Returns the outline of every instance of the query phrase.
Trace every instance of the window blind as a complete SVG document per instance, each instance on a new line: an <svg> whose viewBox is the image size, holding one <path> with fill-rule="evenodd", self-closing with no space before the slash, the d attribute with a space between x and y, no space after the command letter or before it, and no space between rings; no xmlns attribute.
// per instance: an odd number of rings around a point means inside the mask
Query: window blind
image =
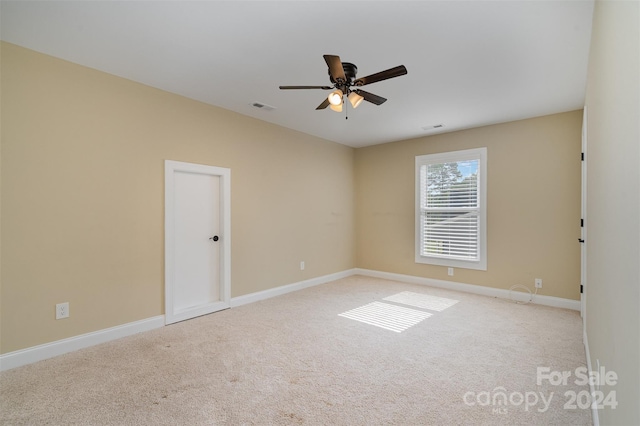
<svg viewBox="0 0 640 426"><path fill-rule="evenodd" d="M480 242L479 197L478 160L429 164L421 166L420 175L421 185L421 255L426 256L475 261L479 259ZM475 170L475 173L463 174L462 170Z"/></svg>

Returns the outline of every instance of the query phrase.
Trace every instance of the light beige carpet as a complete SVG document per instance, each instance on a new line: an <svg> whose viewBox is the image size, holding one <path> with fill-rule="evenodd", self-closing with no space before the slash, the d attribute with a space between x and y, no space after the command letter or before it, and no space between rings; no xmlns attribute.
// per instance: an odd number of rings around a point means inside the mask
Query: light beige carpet
<svg viewBox="0 0 640 426"><path fill-rule="evenodd" d="M565 409L566 392L588 391L588 387L575 385L572 377L566 386L536 383L537 367L547 367L552 371L572 371L586 364L578 312L533 305L518 305L509 301L384 280L355 276L162 328L0 373L0 424L174 425L253 424L357 425L546 424L591 424L590 409ZM347 313L370 322L404 327L426 316L400 333L339 315ZM550 401L547 411L542 401L527 407L520 397L532 399L534 392ZM353 310L375 302L382 305L383 314L371 307Z"/></svg>

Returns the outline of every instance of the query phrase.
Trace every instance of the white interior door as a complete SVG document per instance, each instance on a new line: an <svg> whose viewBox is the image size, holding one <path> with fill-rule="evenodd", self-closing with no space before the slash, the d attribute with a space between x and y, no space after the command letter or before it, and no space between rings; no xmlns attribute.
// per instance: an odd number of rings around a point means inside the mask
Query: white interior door
<svg viewBox="0 0 640 426"><path fill-rule="evenodd" d="M230 185L230 170L216 167L171 161L167 160L165 164L165 322L169 324L228 308L230 304L230 279L229 275L230 257L229 195Z"/></svg>

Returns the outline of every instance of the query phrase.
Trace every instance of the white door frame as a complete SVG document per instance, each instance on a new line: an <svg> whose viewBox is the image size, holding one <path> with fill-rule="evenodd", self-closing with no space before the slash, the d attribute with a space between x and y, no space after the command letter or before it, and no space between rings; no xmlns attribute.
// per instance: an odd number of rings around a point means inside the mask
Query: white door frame
<svg viewBox="0 0 640 426"><path fill-rule="evenodd" d="M582 139L582 153L583 157L581 163L581 219L582 219L580 248L581 252L581 266L580 283L582 287L581 300L581 314L583 321L583 331L586 331L586 309L587 287L587 269L586 265L587 259L587 175L587 108L585 105L583 112Z"/></svg>
<svg viewBox="0 0 640 426"><path fill-rule="evenodd" d="M230 169L204 165L169 160L165 160L165 325L213 312L230 307L231 266L230 185ZM174 181L176 172L183 172L216 176L220 178L220 221L221 227L220 246L220 301L204 304L188 311L179 311L174 310L175 244L174 213L175 189Z"/></svg>

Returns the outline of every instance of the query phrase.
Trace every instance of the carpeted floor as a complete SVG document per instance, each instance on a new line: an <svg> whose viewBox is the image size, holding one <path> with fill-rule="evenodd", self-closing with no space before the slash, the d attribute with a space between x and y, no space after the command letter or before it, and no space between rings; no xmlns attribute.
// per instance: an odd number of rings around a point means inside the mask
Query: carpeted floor
<svg viewBox="0 0 640 426"><path fill-rule="evenodd" d="M565 407L572 392L588 391L588 386L576 386L574 371L586 363L578 312L533 305L520 305L499 299L353 275L345 279L161 328L0 373L0 424L67 425L76 424L99 425L230 425L253 424L357 425L548 424L591 424L591 410ZM548 372L571 371L567 385L553 385L546 379L537 384L537 367L548 368Z"/></svg>

